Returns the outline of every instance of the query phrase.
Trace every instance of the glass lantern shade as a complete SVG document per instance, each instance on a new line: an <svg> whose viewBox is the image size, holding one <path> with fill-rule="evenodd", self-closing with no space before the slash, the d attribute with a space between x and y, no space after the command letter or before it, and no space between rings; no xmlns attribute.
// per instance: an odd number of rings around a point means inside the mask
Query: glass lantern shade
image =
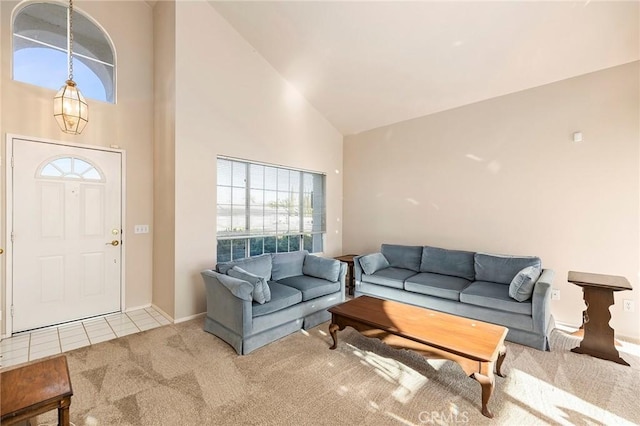
<svg viewBox="0 0 640 426"><path fill-rule="evenodd" d="M80 134L83 130L88 122L88 106L84 97L77 87L73 80L67 80L65 85L60 89L54 98L54 116L59 126L63 132L73 134Z"/></svg>

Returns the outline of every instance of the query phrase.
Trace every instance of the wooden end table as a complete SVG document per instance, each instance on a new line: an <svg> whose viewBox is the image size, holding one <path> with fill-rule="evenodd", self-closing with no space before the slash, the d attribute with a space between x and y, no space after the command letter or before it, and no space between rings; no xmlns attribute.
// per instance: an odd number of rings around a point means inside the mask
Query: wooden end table
<svg viewBox="0 0 640 426"><path fill-rule="evenodd" d="M583 313L583 323L584 337L579 347L573 348L572 352L590 355L599 358L612 361L620 364L630 366L627 362L619 356L619 353L615 347L614 330L609 324L611 317L609 307L614 304L613 291L633 290L626 277L569 271L568 276L568 281L583 288L584 301L588 308Z"/></svg>
<svg viewBox="0 0 640 426"><path fill-rule="evenodd" d="M58 409L58 425L70 426L69 409L73 393L70 380L66 356L58 356L0 372L0 403L1 425L8 425L27 420L38 415L54 409Z"/></svg>
<svg viewBox="0 0 640 426"><path fill-rule="evenodd" d="M347 264L346 290L348 295L353 295L355 287L354 266L354 257L359 256L355 254L349 254L335 257L335 259Z"/></svg>
<svg viewBox="0 0 640 426"><path fill-rule="evenodd" d="M480 383L481 387L482 406L481 411L484 416L493 418L487 406L495 385L494 373L502 377L501 368L506 355L506 347L503 343L509 329L500 326L397 302L379 299L367 296L361 296L327 309L333 316L328 330L334 342L330 349L335 349L338 343L337 332L349 326L355 329L365 336L379 339L391 347L413 350L428 358L436 358L452 360L459 364L467 375Z"/></svg>

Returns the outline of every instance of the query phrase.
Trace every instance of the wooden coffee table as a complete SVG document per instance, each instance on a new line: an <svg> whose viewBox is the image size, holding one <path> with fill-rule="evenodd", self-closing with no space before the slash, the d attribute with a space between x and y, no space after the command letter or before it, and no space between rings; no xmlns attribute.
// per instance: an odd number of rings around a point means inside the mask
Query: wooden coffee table
<svg viewBox="0 0 640 426"><path fill-rule="evenodd" d="M337 347L337 331L350 326L365 336L379 339L392 347L413 350L429 358L441 358L456 361L468 375L480 383L482 391L482 414L490 418L494 417L487 406L494 387L494 368L497 375L504 377L500 370L506 355L506 349L504 342L508 329L504 327L426 309L397 302L383 300L367 296L362 296L328 309L332 316L332 322L328 328L333 340L332 350Z"/></svg>

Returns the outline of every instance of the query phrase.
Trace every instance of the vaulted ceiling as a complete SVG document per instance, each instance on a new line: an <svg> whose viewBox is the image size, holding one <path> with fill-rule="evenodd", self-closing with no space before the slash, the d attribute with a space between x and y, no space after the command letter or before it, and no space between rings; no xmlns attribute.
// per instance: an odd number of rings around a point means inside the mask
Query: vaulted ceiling
<svg viewBox="0 0 640 426"><path fill-rule="evenodd" d="M640 3L634 2L588 1L579 2L559 1L518 2L514 1L353 2L255 1L209 2L282 76L290 82L340 131L346 135L496 97L638 60L640 51L639 39Z"/></svg>

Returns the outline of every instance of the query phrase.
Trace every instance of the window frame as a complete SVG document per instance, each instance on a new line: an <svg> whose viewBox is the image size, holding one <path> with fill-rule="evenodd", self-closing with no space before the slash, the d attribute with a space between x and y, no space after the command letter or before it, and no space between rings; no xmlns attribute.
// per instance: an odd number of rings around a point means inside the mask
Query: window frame
<svg viewBox="0 0 640 426"><path fill-rule="evenodd" d="M105 92L105 99L85 95L89 100L117 105L117 54L114 42L106 29L90 15L74 5L74 29L73 52L74 64L79 61L91 72L100 83ZM51 50L68 55L66 44L66 31L64 36L65 42L65 48L21 34L16 33L16 20L27 7L43 4L56 6L68 10L66 4L55 1L38 0L21 3L13 9L11 21L11 80L56 92L60 89L42 85L31 81L16 79L15 72L15 53L23 48L16 50L16 37L39 48ZM99 58L99 54L95 53L78 39L75 26L76 16L80 16L93 26L104 38L110 50L112 58L112 63ZM104 79L100 76L108 72L106 67L111 67L111 79ZM77 46L88 52L92 52L93 57L78 52ZM31 28L31 31L46 31L46 29L38 28ZM65 65L65 80L67 77L67 65ZM110 81L110 87L106 86L104 81ZM82 90L82 83L78 83L77 78L73 79L77 82ZM109 88L112 93L110 100ZM62 79L60 86L65 83ZM65 18L65 29L66 27L66 16Z"/></svg>
<svg viewBox="0 0 640 426"><path fill-rule="evenodd" d="M323 253L326 235L326 174L318 172L224 156L218 156L216 160L217 191L216 220L217 262L231 261L267 253L292 252L306 250L312 253ZM279 223L277 219L284 216L279 212L282 194L288 194L297 197L297 204L284 207L287 212L286 230L278 228ZM297 191L285 190L280 189L278 178L285 173L297 175ZM277 193L269 202L264 195L260 204L252 200L252 191ZM262 167L264 180L261 188L252 183L252 171L256 172ZM275 169L276 176L275 187L267 188L267 169ZM234 231L234 206L245 213L238 216L244 224ZM269 216L274 217L275 207L276 230L266 229ZM228 162L229 168L222 184L221 161ZM262 231L258 232L251 226L252 219L258 219L257 223L262 223ZM227 193L225 200L230 197L229 203L221 203L221 193L224 189ZM234 169L234 164L244 167L243 174L238 174ZM234 190L244 201L234 204ZM220 231L222 217L229 219L223 224L228 230ZM234 176L244 178L240 184L233 181ZM219 213L224 208L231 209L224 216ZM290 218L297 218L297 223L292 227ZM262 244L262 250L254 250L257 244ZM261 215L251 215L257 211L263 210ZM320 200L316 193L320 191Z"/></svg>
<svg viewBox="0 0 640 426"><path fill-rule="evenodd" d="M78 182L97 183L102 183L106 182L105 175L101 169L89 159L78 155L56 155L42 162L36 171L35 179L60 180L66 180ZM59 171L61 175L53 176L44 174L45 169L50 165ZM76 160L86 163L89 167L85 169L82 173L76 173ZM67 160L68 158L70 165L69 171L62 170L56 163L60 160ZM85 177L83 176L92 170L98 175L98 178ZM69 176L78 176L73 178Z"/></svg>

